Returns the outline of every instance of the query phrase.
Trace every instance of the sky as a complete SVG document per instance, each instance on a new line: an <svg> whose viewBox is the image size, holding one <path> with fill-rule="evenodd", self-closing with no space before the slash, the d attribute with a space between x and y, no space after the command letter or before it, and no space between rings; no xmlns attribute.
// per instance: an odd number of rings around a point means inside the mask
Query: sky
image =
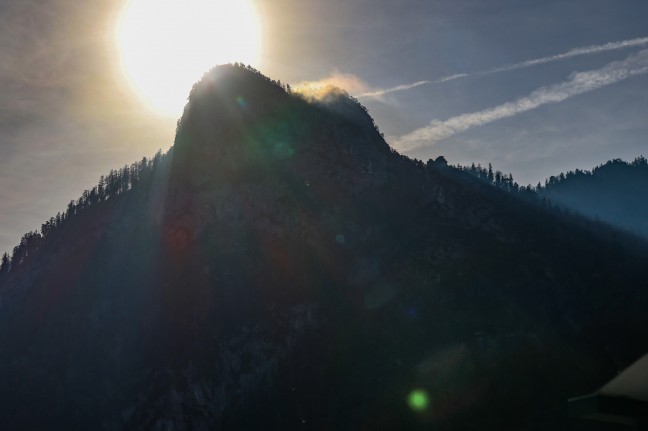
<svg viewBox="0 0 648 431"><path fill-rule="evenodd" d="M343 87L366 105L390 144L408 156L425 160L443 155L451 164L490 163L522 184L535 184L551 175L575 169L589 169L614 157L629 160L648 152L648 3L643 0L316 0L251 0L257 13L261 47L256 67L271 78L297 85L306 82L332 82ZM24 233L35 229L96 183L100 175L172 146L177 117L161 115L144 104L122 73L114 30L127 1L117 0L2 0L0 8L0 251L10 251ZM215 37L213 43L231 47L252 31L241 24L226 38ZM170 64L174 64L174 52L168 52Z"/></svg>

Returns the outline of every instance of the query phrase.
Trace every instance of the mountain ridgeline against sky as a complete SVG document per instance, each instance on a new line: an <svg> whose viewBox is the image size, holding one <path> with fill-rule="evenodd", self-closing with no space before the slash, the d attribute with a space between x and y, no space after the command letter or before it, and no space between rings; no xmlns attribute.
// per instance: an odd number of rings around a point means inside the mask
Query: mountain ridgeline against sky
<svg viewBox="0 0 648 431"><path fill-rule="evenodd" d="M515 182L511 174L506 175L499 171L493 171L491 164L486 168L479 165L457 166L458 169L494 187L517 195L528 200L534 200L539 204L553 206L559 211L566 210L593 220L603 222L637 235L648 237L648 204L645 198L648 194L648 163L642 155L629 163L616 158L596 167L591 171L583 171L579 169L548 178L544 184L521 186Z"/></svg>
<svg viewBox="0 0 648 431"><path fill-rule="evenodd" d="M539 195L547 198L556 204L569 208L589 217L598 219L623 228L631 232L648 237L648 164L647 160L643 157L639 157L631 162L626 162L616 159L599 166L590 171L577 170L549 178L543 187L538 190Z"/></svg>
<svg viewBox="0 0 648 431"><path fill-rule="evenodd" d="M5 264L0 284L0 429L163 429L186 430L225 429L567 429L566 399L595 390L648 349L647 245L631 237L527 201L486 184L439 161L426 164L402 156L388 146L365 109L345 92L332 90L319 99L302 96L248 68L237 65L216 67L194 86L178 128L174 147L167 153L114 172L40 231L29 235Z"/></svg>

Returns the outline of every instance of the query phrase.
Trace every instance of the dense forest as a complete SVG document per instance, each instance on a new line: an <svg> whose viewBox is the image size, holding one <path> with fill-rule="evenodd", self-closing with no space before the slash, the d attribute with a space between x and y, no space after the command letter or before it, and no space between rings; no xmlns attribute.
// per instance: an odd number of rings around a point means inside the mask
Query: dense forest
<svg viewBox="0 0 648 431"><path fill-rule="evenodd" d="M589 171L577 170L550 177L543 186L537 189L538 195L564 208L568 208L591 218L598 219L625 229L631 232L648 237L648 161L641 155L629 163L619 159L609 161Z"/></svg>
<svg viewBox="0 0 648 431"><path fill-rule="evenodd" d="M609 161L596 167L590 171L578 169L547 178L543 184L539 182L536 186L519 186L514 180L512 174L506 175L499 171L494 172L491 163L487 168L473 164L469 167L459 165L456 168L494 187L516 194L521 197L552 208L558 211L570 211L617 227L639 235L648 236L648 200L644 197L648 196L648 161L642 155L629 162L618 159Z"/></svg>
<svg viewBox="0 0 648 431"><path fill-rule="evenodd" d="M648 196L648 161L641 155L631 162L615 159L596 167L591 171L576 170L547 178L543 184L521 186L515 181L511 173L505 174L498 170L494 171L491 163L488 168L473 164L469 166L449 166L443 155L429 160L424 166L422 161L399 155L422 169L425 165L429 169L441 168L458 169L487 184L560 211L566 209L625 229L644 236L648 235L648 201L643 197ZM25 233L11 254L5 252L0 259L0 276L10 270L12 266L17 267L23 263L28 256L36 252L48 236L62 226L71 217L86 208L127 191L142 181L148 181L162 159L167 156L158 151L151 159L145 158L138 162L101 176L97 185L90 189L84 190L78 200L71 201L65 211L58 213L42 224L41 229ZM290 92L290 86L277 81L269 81ZM359 103L352 96L348 96L350 100Z"/></svg>
<svg viewBox="0 0 648 431"><path fill-rule="evenodd" d="M0 260L0 277L13 269L16 270L28 261L31 256L35 255L47 240L56 234L80 213L91 207L120 195L142 183L146 186L149 182L165 156L159 151L150 159L145 157L140 161L116 170L112 170L106 175L99 178L98 184L90 189L86 189L77 200L70 201L65 211L60 212L43 223L40 229L26 233L21 239L19 244L15 246L11 255L5 252Z"/></svg>

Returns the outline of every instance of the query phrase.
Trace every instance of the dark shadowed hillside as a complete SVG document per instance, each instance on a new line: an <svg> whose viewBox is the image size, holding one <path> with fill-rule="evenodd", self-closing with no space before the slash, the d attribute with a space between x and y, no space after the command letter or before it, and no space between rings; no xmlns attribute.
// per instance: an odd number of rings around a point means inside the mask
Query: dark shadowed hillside
<svg viewBox="0 0 648 431"><path fill-rule="evenodd" d="M648 278L646 245L614 232L600 235L575 219L525 202L442 163L421 163L399 155L386 144L366 110L342 91L334 91L321 101L307 101L251 69L224 65L211 71L194 87L177 132L174 148L168 154L113 173L43 232L30 235L0 277L0 429L208 430L287 429L373 430L378 429L567 429L566 398L593 391L648 349Z"/></svg>
<svg viewBox="0 0 648 431"><path fill-rule="evenodd" d="M589 217L598 219L623 228L629 231L648 237L648 173L648 163L644 157L639 157L629 163L618 159L610 161L589 171L580 171L570 172L548 179L544 187L538 190L540 195L549 199L554 203L571 209Z"/></svg>

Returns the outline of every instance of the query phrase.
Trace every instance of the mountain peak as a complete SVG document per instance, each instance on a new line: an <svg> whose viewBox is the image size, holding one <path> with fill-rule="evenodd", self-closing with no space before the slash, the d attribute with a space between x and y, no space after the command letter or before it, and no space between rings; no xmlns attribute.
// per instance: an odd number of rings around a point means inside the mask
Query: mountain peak
<svg viewBox="0 0 648 431"><path fill-rule="evenodd" d="M221 173L232 170L261 169L270 165L296 159L313 158L314 154L320 154L352 153L353 157L344 157L346 165L353 159L362 164L390 155L391 151L365 107L342 89L331 89L323 98L292 91L289 85L270 79L251 67L237 64L218 66L210 71L193 87L182 117L178 124L174 153L178 163L191 165L193 171L201 165L213 172L216 165L221 167Z"/></svg>
<svg viewBox="0 0 648 431"><path fill-rule="evenodd" d="M189 117L211 115L211 120L217 120L223 115L227 120L248 118L255 119L259 115L272 113L277 110L285 109L284 116L290 115L290 108L305 109L319 108L335 113L366 127L377 128L367 109L344 89L332 86L317 89L305 88L293 92L290 86L269 78L254 68L237 63L217 66L206 73L192 88L180 125L190 121Z"/></svg>
<svg viewBox="0 0 648 431"><path fill-rule="evenodd" d="M188 107L208 101L215 102L214 97L223 105L235 104L241 109L245 109L248 102L263 100L267 102L271 100L278 102L286 97L286 87L279 81L272 80L250 66L245 66L237 64L218 65L206 73L193 87L190 93Z"/></svg>

